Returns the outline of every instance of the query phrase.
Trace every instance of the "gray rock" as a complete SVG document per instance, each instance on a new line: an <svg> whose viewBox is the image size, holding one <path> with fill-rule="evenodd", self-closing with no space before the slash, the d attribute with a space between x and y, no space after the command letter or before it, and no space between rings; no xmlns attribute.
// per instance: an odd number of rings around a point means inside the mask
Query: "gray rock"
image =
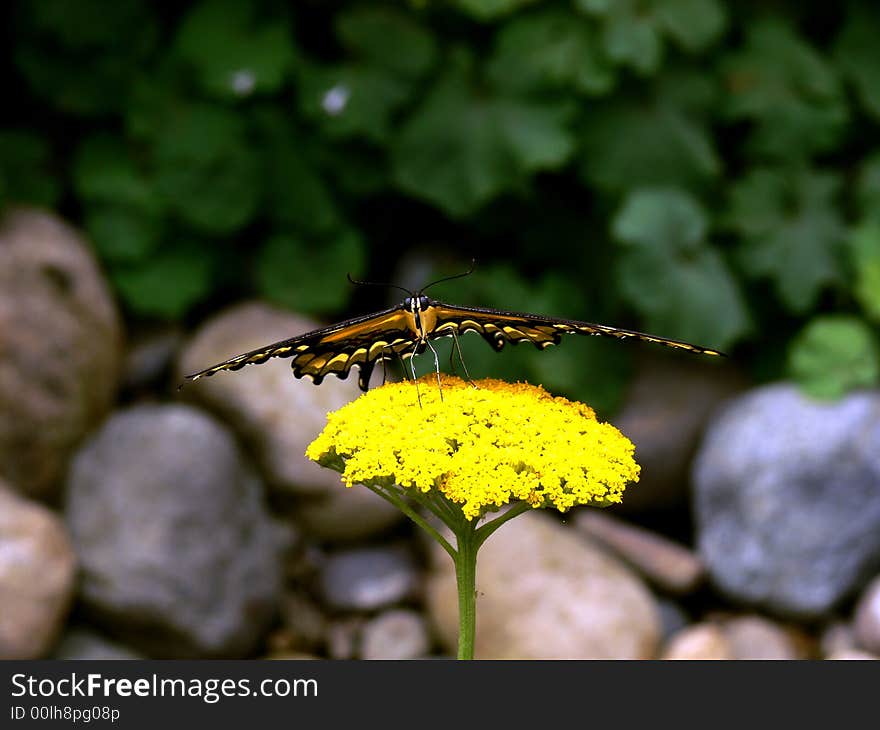
<svg viewBox="0 0 880 730"><path fill-rule="evenodd" d="M639 482L628 487L623 502L615 507L616 512L629 513L653 509L666 509L686 503L689 492L689 468L704 428L714 410L724 401L745 388L744 378L729 364L714 358L703 358L646 349L640 360L638 369L623 406L614 419L615 426L636 444L636 459L642 467Z"/></svg>
<svg viewBox="0 0 880 730"><path fill-rule="evenodd" d="M577 528L621 558L652 583L668 593L680 595L690 593L703 581L704 567L699 557L686 547L658 534L616 518L598 509L585 508L574 511L574 523Z"/></svg>
<svg viewBox="0 0 880 730"><path fill-rule="evenodd" d="M5 482L0 481L0 660L42 658L54 643L70 606L74 590L76 558L62 521L47 508L17 496Z"/></svg>
<svg viewBox="0 0 880 730"><path fill-rule="evenodd" d="M28 209L9 210L0 220L0 353L0 460L0 474L25 495L54 498L68 461L77 444L110 408L116 391L121 358L121 336L120 321L111 296L90 251L77 232L52 215Z"/></svg>
<svg viewBox="0 0 880 730"><path fill-rule="evenodd" d="M762 387L732 402L711 425L694 466L695 506L699 550L716 585L731 598L781 614L806 618L821 617L858 586L880 563L880 394L873 392L856 393L838 402L815 402L800 394L793 386L782 384Z"/></svg>
<svg viewBox="0 0 880 730"><path fill-rule="evenodd" d="M51 658L58 660L133 660L144 659L144 656L99 634L86 629L76 628L67 632L53 652Z"/></svg>
<svg viewBox="0 0 880 730"><path fill-rule="evenodd" d="M342 551L328 558L320 574L319 583L322 596L328 606L339 611L369 611L393 605L413 596L419 584L419 574L411 555L403 549L381 547L377 548L361 548Z"/></svg>
<svg viewBox="0 0 880 730"><path fill-rule="evenodd" d="M690 625L691 621L686 611L677 603L669 599L660 597L656 600L661 624L662 639L665 643L673 636Z"/></svg>
<svg viewBox="0 0 880 730"><path fill-rule="evenodd" d="M261 638L281 599L281 533L264 508L260 483L248 469L230 433L206 414L185 405L144 405L114 415L76 456L70 472L67 493L66 518L82 563L82 601L98 623L126 643L156 657L245 656Z"/></svg>
<svg viewBox="0 0 880 730"><path fill-rule="evenodd" d="M187 385L182 392L182 396L198 401L217 414L232 427L247 444L269 486L274 489L303 496L303 519L296 519L319 540L355 540L379 533L402 518L401 512L363 487L345 488L336 472L321 467L304 457L306 448L325 426L327 413L339 408L359 395L356 376L344 381L330 375L317 387L307 378L299 380L293 377L288 359L276 358L263 364L249 366L238 372L223 372ZM209 321L198 331L181 356L178 371L181 377L243 352L314 329L319 326L316 322L258 303L248 303L232 308Z"/></svg>
<svg viewBox="0 0 880 730"><path fill-rule="evenodd" d="M880 655L880 576L877 576L868 586L860 597L855 610L854 623L855 636L860 647L871 653Z"/></svg>
<svg viewBox="0 0 880 730"><path fill-rule="evenodd" d="M660 623L656 603L647 588L627 567L552 518L534 511L522 514L501 527L483 545L477 557L477 591L475 656L486 659L653 658L659 643ZM432 573L428 582L427 605L431 620L445 648L455 655L458 637L458 608L456 583L451 559L438 545L432 549Z"/></svg>
<svg viewBox="0 0 880 730"><path fill-rule="evenodd" d="M424 617L412 610L395 609L381 614L366 623L362 629L360 658L369 660L388 659L400 660L421 658L426 655L430 648L429 632Z"/></svg>

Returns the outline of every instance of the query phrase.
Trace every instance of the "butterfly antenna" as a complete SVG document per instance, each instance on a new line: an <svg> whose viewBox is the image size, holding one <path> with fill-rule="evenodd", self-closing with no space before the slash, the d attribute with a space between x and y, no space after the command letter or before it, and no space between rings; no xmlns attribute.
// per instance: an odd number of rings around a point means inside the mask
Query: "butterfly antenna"
<svg viewBox="0 0 880 730"><path fill-rule="evenodd" d="M347 279L351 284L361 286L374 286L398 289L406 293L410 296L414 296L413 292L403 287L394 284L383 282L378 282L364 281L355 279L347 272Z"/></svg>
<svg viewBox="0 0 880 730"><path fill-rule="evenodd" d="M476 259L473 257L470 268L467 271L457 274L439 279L432 282L421 288L420 292L424 292L429 288L437 284L465 277L473 273L476 266Z"/></svg>

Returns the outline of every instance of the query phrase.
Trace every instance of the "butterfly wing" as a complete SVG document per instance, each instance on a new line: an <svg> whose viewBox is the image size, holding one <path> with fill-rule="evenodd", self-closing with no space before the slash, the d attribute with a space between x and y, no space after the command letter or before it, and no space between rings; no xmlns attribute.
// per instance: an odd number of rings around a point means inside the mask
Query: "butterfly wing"
<svg viewBox="0 0 880 730"><path fill-rule="evenodd" d="M506 343L530 342L540 349L559 343L563 334L576 334L614 337L618 339L636 339L696 353L711 355L724 355L719 351L681 341L664 338L649 334L599 324L484 308L453 306L434 301L432 310L437 318L431 334L432 338L473 331L482 336L495 350L500 351Z"/></svg>
<svg viewBox="0 0 880 730"><path fill-rule="evenodd" d="M359 387L366 391L375 364L381 359L390 359L398 355L405 357L415 344L415 336L408 324L407 314L402 305L373 314L349 320L268 345L236 356L196 373L186 376L187 380L194 381L225 370L234 371L251 364L261 364L272 358L291 358L291 366L295 377L309 376L318 385L326 375L333 374L345 380L354 364L359 366Z"/></svg>

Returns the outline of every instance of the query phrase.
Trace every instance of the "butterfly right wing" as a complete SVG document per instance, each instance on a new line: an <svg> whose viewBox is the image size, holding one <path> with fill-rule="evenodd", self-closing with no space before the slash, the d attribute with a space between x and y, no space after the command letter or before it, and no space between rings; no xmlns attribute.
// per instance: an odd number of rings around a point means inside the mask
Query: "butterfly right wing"
<svg viewBox="0 0 880 730"><path fill-rule="evenodd" d="M309 376L317 386L329 373L345 380L354 364L359 368L359 387L366 392L374 366L381 359L390 359L398 355L403 356L415 346L416 338L410 327L408 314L402 305L373 314L349 320L268 345L236 356L186 377L191 382L225 370L234 371L251 364L260 364L277 357L291 358L291 366L295 377Z"/></svg>

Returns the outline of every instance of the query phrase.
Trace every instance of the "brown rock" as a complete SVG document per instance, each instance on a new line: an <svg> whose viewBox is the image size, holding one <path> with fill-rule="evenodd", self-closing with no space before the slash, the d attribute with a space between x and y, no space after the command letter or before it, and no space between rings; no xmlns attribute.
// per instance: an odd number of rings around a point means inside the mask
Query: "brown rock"
<svg viewBox="0 0 880 730"><path fill-rule="evenodd" d="M857 650L857 642L854 629L851 625L842 621L835 621L824 628L819 639L819 647L822 655L828 658L837 654Z"/></svg>
<svg viewBox="0 0 880 730"><path fill-rule="evenodd" d="M880 660L880 656L856 649L838 651L828 656L827 659L832 660Z"/></svg>
<svg viewBox="0 0 880 730"><path fill-rule="evenodd" d="M771 660L782 660L805 659L805 642L793 631L764 617L756 615L736 616L725 621L722 627L731 646L734 658L752 660L760 659Z"/></svg>
<svg viewBox="0 0 880 730"><path fill-rule="evenodd" d="M337 473L321 467L305 458L306 446L323 430L328 412L337 409L360 394L355 375L344 381L330 375L317 387L308 378L294 379L288 360L278 358L259 365L249 366L238 372L224 372L186 385L181 395L201 402L230 424L248 445L270 487L308 497L307 527L311 533L323 539L357 539L383 530L402 517L396 509L364 488L345 489ZM217 316L200 329L182 354L178 370L181 377L243 352L314 329L318 324L295 315L256 302L237 306Z"/></svg>
<svg viewBox="0 0 880 730"><path fill-rule="evenodd" d="M650 581L667 592L680 595L693 591L702 581L705 575L703 563L697 555L683 546L653 532L625 522L597 509L585 508L576 511L574 517L575 526L623 559Z"/></svg>
<svg viewBox="0 0 880 730"><path fill-rule="evenodd" d="M121 357L121 328L114 302L89 250L77 232L50 214L27 209L9 211L0 221L0 354L0 440L0 473L26 495L52 496L74 447L110 408L116 389Z"/></svg>
<svg viewBox="0 0 880 730"><path fill-rule="evenodd" d="M59 518L46 508L15 495L5 483L0 482L0 608L0 659L33 659L43 657L55 642L72 599L74 586L76 560L71 543Z"/></svg>
<svg viewBox="0 0 880 730"><path fill-rule="evenodd" d="M661 635L659 616L653 597L637 577L615 559L575 535L572 531L546 515L531 512L518 516L495 532L482 547L477 558L477 621L475 655L480 658L506 659L571 658L653 658ZM438 545L433 550L433 571L429 579L427 607L444 645L454 656L457 647L458 621L457 595L452 560Z"/></svg>
<svg viewBox="0 0 880 730"><path fill-rule="evenodd" d="M735 658L730 641L721 627L713 623L700 623L683 629L672 636L667 645L662 658L669 660L729 660Z"/></svg>
<svg viewBox="0 0 880 730"><path fill-rule="evenodd" d="M674 356L664 352L646 352L622 409L614 420L615 425L636 445L636 459L642 468L639 482L628 489L619 510L625 513L671 507L686 500L689 481L688 470L704 427L711 413L721 402L745 388L744 379L730 366L715 359Z"/></svg>

